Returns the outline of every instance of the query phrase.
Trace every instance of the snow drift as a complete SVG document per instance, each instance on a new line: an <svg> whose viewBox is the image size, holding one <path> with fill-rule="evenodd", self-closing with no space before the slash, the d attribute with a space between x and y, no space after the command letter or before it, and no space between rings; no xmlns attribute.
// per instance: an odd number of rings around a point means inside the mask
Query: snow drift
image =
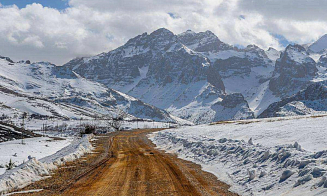
<svg viewBox="0 0 327 196"><path fill-rule="evenodd" d="M326 131L326 117L306 117L298 119L284 119L280 118L231 122L227 122L223 124L188 127L181 128L162 131L151 135L150 138L158 147L169 152L175 153L182 158L200 164L204 170L208 171L216 175L218 179L231 185L231 190L241 195L327 195L327 169L326 162L327 158Z"/></svg>
<svg viewBox="0 0 327 196"><path fill-rule="evenodd" d="M86 135L79 139L75 139L71 144L60 150L54 154L44 158L37 160L31 157L29 161L26 162L11 170L5 171L7 172L0 176L0 194L8 192L14 189L22 188L36 181L38 181L50 176L51 175L51 171L55 169L66 162L75 160L79 158L85 154L91 152L93 147L89 141L94 135Z"/></svg>

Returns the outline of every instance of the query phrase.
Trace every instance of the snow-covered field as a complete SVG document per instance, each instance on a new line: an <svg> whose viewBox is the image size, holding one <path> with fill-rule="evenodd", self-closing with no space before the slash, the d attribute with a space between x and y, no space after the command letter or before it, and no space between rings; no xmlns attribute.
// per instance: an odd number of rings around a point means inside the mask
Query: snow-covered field
<svg viewBox="0 0 327 196"><path fill-rule="evenodd" d="M209 125L203 125L166 130L150 135L150 139L160 148L169 152L175 153L181 158L192 161L201 165L206 170L216 175L218 179L231 185L231 190L243 195L327 195L327 117L312 117L306 116L304 117L278 118L255 120L227 122L221 124Z"/></svg>
<svg viewBox="0 0 327 196"><path fill-rule="evenodd" d="M38 137L36 138L28 138L23 140L25 144L22 144L22 140L17 140L0 143L0 175L4 173L6 169L1 167L4 167L11 159L16 165L20 165L24 162L28 161L28 156L35 157L36 159L40 159L47 156L51 155L68 145L72 142L72 138L67 138L64 140L56 140L46 137Z"/></svg>
<svg viewBox="0 0 327 196"><path fill-rule="evenodd" d="M17 188L22 188L34 182L51 176L51 171L57 168L57 166L61 165L68 161L72 161L82 156L86 153L90 153L93 148L90 141L93 135L86 135L81 138L68 139L64 140L56 140L54 141L49 138L33 138L24 140L25 145L21 144L21 141L16 140L16 141L5 142L0 144L0 161L6 163L11 159L16 162L18 166L10 170L5 171L1 176L0 174L0 194L10 191ZM11 155L15 155L16 153L17 157Z"/></svg>

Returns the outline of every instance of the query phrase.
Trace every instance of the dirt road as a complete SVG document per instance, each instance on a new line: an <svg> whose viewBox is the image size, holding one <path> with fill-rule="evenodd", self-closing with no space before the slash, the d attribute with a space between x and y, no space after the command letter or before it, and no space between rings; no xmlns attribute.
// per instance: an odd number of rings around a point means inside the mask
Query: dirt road
<svg viewBox="0 0 327 196"><path fill-rule="evenodd" d="M96 147L95 152L73 162L68 163L52 173L52 177L32 184L29 186L17 191L42 190L41 192L28 193L22 195L39 196L56 196L60 195L87 196L141 196L164 195L178 196L209 195L235 196L237 195L228 191L229 186L217 180L215 176L209 173L202 171L200 166L190 162L179 159L174 155L166 153L157 149L146 136L147 134L159 130L149 129L124 132L117 132L104 136L100 136L92 143Z"/></svg>
<svg viewBox="0 0 327 196"><path fill-rule="evenodd" d="M86 176L82 178L63 192L62 195L85 195L89 196L94 195L106 195L110 196L115 195L119 196L128 195L182 195L188 196L193 195L236 195L227 191L229 186L220 182L212 175L201 171L200 167L194 164L179 159L174 156L155 149L152 143L146 138L146 134L153 130L141 130L130 132L122 132L112 138L111 150L113 154L112 158L104 164L97 168Z"/></svg>

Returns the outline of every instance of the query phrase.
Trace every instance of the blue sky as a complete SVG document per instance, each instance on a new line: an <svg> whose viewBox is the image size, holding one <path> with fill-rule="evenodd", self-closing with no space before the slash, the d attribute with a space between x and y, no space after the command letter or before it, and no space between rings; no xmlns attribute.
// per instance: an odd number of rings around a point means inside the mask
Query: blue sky
<svg viewBox="0 0 327 196"><path fill-rule="evenodd" d="M26 7L27 4L38 3L42 4L44 7L48 7L55 8L60 10L65 8L68 7L68 3L67 0L0 0L0 3L3 5L8 6L6 5L11 5L15 4L16 5L20 8L22 8Z"/></svg>
<svg viewBox="0 0 327 196"><path fill-rule="evenodd" d="M272 37L273 35L279 42L283 47L285 47L290 44L292 44L292 42L288 41L283 35L277 34L272 33Z"/></svg>

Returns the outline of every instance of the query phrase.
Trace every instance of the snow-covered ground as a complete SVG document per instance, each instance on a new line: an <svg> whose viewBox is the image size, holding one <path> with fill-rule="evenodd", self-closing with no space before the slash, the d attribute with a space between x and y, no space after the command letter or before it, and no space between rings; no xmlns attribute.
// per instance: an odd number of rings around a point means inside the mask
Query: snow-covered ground
<svg viewBox="0 0 327 196"><path fill-rule="evenodd" d="M17 153L17 157L13 156L13 160L19 162L19 165L13 169L5 171L0 177L0 194L10 191L17 188L22 188L34 182L51 176L51 171L57 168L57 166L61 165L68 161L72 161L82 156L86 153L90 153L93 148L90 141L93 135L86 135L81 138L75 138L74 140L54 141L45 141L51 139L47 138L34 138L25 140L25 145L20 144L16 141L2 143L0 147L1 152L1 156L4 155L4 160L0 157L0 161L7 161L11 154ZM24 159L24 163L20 164Z"/></svg>
<svg viewBox="0 0 327 196"><path fill-rule="evenodd" d="M150 139L160 148L169 152L175 153L182 158L202 165L204 169L216 175L218 179L231 185L231 190L243 195L327 195L327 117L312 117L307 116L303 117L276 118L255 120L227 122L221 124L209 125L203 125L166 130L150 135Z"/></svg>
<svg viewBox="0 0 327 196"><path fill-rule="evenodd" d="M55 140L48 137L38 137L36 138L28 138L23 140L24 144L22 144L22 140L17 140L0 143L0 175L4 173L7 169L3 168L11 159L16 165L20 165L24 162L28 161L28 156L36 157L34 158L39 159L51 155L68 145L72 142L72 138L67 138L63 140Z"/></svg>

